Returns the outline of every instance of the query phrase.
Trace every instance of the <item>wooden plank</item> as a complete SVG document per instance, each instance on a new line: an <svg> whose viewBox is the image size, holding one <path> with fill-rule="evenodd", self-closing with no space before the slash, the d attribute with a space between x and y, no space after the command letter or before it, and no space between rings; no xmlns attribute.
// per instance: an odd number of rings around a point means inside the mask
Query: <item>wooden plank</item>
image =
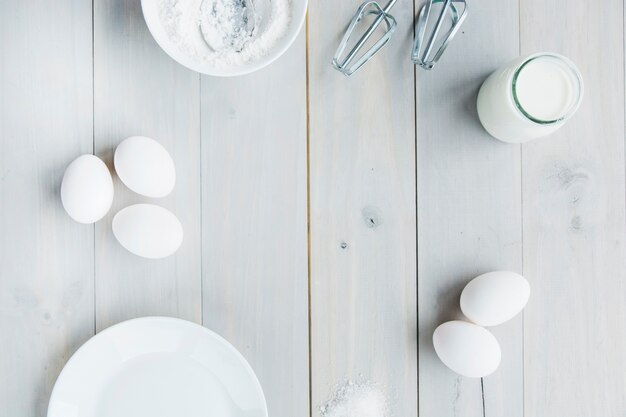
<svg viewBox="0 0 626 417"><path fill-rule="evenodd" d="M318 0L310 3L309 10L310 190L312 400L312 416L320 415L319 409L331 396L337 385L349 380L375 382L386 391L390 404L390 415L410 417L417 415L416 278L415 191L414 69L410 57L413 4L399 1L392 11L398 22L398 31L385 49L350 79L331 68L330 62L343 31L360 2Z"/></svg>
<svg viewBox="0 0 626 417"><path fill-rule="evenodd" d="M270 415L276 417L306 416L309 410L308 280L307 271L306 70L305 30L285 55L269 67L251 75L227 79L202 76L202 111L203 291L203 325L221 334L238 348L252 365L264 388Z"/></svg>
<svg viewBox="0 0 626 417"><path fill-rule="evenodd" d="M0 416L45 416L50 392L62 367L78 346L93 334L93 226L78 224L65 213L59 198L60 183L67 164L80 154L92 152L92 90L91 1L58 1L53 8L46 1L0 2L0 95L0 335Z"/></svg>
<svg viewBox="0 0 626 417"><path fill-rule="evenodd" d="M525 407L527 416L623 416L626 412L626 375L623 365L626 361L626 327L622 324L626 313L626 270L625 221L624 96L623 2L619 0L606 1L602 3L524 0L521 4L521 49L524 54L548 49L569 56L579 66L585 82L585 96L580 110L569 123L552 136L523 146L524 269L531 282L532 294L525 313Z"/></svg>
<svg viewBox="0 0 626 417"><path fill-rule="evenodd" d="M98 330L122 320L138 316L155 315L174 316L200 322L201 318L200 204L199 75L183 67L168 57L158 46L151 36L144 22L139 1L109 0L95 2L94 16L95 136L96 153L111 165L114 149L124 138L134 135L145 135L153 138L165 146L174 158L177 172L177 184L172 194L162 199L145 199L129 190L115 177L116 196L112 210L105 220L98 223L96 229L96 314ZM175 255L161 260L146 260L128 252L112 237L111 218L123 207L146 200L169 208L182 222L185 234L183 245Z"/></svg>
<svg viewBox="0 0 626 417"><path fill-rule="evenodd" d="M523 416L523 365L521 316L508 323L491 329L500 342L503 353L501 366L496 372L483 380L459 377L439 362L432 346L432 334L436 326L447 320L462 317L459 306L459 295L465 284L474 277L485 272L502 269L522 272L521 219L520 146L500 143L489 136L481 126L476 113L476 98L479 87L489 73L518 55L518 0L488 0L469 3L468 17L462 29L435 68L431 72L417 71L417 150L418 220L419 392L420 416Z"/></svg>

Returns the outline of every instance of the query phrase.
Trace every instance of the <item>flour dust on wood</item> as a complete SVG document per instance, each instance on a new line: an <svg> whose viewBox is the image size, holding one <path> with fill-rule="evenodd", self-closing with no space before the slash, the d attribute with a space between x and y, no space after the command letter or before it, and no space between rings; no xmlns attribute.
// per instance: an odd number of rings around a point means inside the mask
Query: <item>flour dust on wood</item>
<svg viewBox="0 0 626 417"><path fill-rule="evenodd" d="M322 417L391 417L389 413L389 401L383 389L376 384L368 382L363 383L351 381L350 380L336 389L332 398L319 408L320 413Z"/></svg>

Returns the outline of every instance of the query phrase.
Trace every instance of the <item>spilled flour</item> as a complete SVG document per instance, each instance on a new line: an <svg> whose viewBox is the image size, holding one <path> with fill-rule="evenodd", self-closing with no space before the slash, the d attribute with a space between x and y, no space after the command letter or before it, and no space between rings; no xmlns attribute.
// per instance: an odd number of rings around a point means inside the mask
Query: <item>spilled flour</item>
<svg viewBox="0 0 626 417"><path fill-rule="evenodd" d="M389 417L389 405L388 400L383 390L375 384L371 383L358 383L353 381L349 381L336 389L334 396L326 403L319 408L322 417Z"/></svg>
<svg viewBox="0 0 626 417"><path fill-rule="evenodd" d="M159 9L160 20L170 41L177 46L179 50L197 62L207 63L216 68L233 68L260 59L269 53L286 34L291 20L291 0L160 0Z"/></svg>

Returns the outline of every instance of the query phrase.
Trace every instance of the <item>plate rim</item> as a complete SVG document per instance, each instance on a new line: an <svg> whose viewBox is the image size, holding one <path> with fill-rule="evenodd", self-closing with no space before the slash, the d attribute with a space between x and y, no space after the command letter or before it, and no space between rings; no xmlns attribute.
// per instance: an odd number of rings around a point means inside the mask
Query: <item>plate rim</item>
<svg viewBox="0 0 626 417"><path fill-rule="evenodd" d="M257 391L262 401L264 417L268 417L267 401L261 384L253 368L240 351L226 339L214 331L197 323L180 318L164 316L145 316L122 321L112 325L92 336L86 341L72 354L63 367L56 379L51 392L46 413L46 417L55 417L50 414L51 407L58 393L57 386L62 382L63 376L69 372L69 368L76 366L76 357L86 346L90 346L98 342L99 335L100 336L121 327L134 324L138 322L145 322L166 321L185 326L194 327L203 332L224 346L233 353L251 376Z"/></svg>

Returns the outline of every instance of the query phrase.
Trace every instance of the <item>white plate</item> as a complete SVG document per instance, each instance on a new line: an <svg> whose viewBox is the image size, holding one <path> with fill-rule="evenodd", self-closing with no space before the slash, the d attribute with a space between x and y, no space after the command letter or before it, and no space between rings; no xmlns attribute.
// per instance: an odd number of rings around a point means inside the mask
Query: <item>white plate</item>
<svg viewBox="0 0 626 417"><path fill-rule="evenodd" d="M261 386L251 367L237 350L220 336L201 326L184 320L161 317L148 317L126 321L104 330L85 343L71 358L61 373L53 389L47 417L267 417L267 409Z"/></svg>
<svg viewBox="0 0 626 417"><path fill-rule="evenodd" d="M217 68L208 63L201 63L195 60L181 51L175 44L171 42L161 22L159 15L159 7L160 1L154 0L141 0L144 18L152 35L160 47L171 57L179 63L195 71L214 76L235 76L247 74L258 70L270 64L283 54L295 40L302 27L305 20L307 5L307 0L291 0L291 8L292 13L289 27L284 37L278 41L274 49L261 58L236 67L222 68Z"/></svg>

